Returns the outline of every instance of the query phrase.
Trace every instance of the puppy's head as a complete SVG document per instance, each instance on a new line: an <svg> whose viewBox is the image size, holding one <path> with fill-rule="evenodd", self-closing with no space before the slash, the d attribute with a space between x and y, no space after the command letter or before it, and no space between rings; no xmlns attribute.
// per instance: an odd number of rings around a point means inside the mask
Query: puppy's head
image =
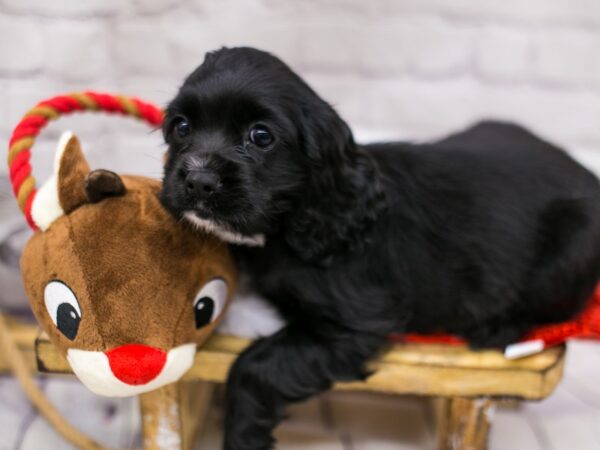
<svg viewBox="0 0 600 450"><path fill-rule="evenodd" d="M169 147L165 168L164 187L161 196L163 204L177 216L215 232L228 241L260 245L262 236L276 231L284 215L294 209L300 199L305 202L315 177L328 180L331 188L335 187L335 176L326 175L327 168L343 165L349 149L354 147L350 130L330 106L322 100L280 60L270 54L250 48L232 48L207 54L204 62L185 81L174 100L169 104L164 123L164 135Z"/></svg>

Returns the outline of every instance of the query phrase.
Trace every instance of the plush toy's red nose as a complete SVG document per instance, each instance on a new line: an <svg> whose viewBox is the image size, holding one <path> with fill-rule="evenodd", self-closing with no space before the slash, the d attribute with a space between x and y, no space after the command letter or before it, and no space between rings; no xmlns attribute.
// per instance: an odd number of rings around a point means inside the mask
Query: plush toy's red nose
<svg viewBox="0 0 600 450"><path fill-rule="evenodd" d="M138 385L145 384L156 378L163 368L166 362L167 354L166 352L156 348L144 345L136 344L127 344L105 352L108 358L110 367L113 373L117 378L125 383L132 385Z"/></svg>

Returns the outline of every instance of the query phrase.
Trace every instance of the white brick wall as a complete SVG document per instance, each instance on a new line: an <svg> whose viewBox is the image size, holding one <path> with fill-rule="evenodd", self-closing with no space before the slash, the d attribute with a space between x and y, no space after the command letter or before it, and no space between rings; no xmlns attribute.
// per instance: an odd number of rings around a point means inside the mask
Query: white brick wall
<svg viewBox="0 0 600 450"><path fill-rule="evenodd" d="M73 82L91 82L102 78L104 70L113 63L112 59L110 42L107 38L107 29L104 24L77 20L54 20L44 25L42 31L47 40L46 49L46 59L43 76L68 83Z"/></svg>
<svg viewBox="0 0 600 450"><path fill-rule="evenodd" d="M19 17L17 18L4 15L0 17L0 54L2 61L0 68L0 72L3 78L31 76L42 70L44 62L44 48L43 35L39 30L40 22L34 19L23 18Z"/></svg>
<svg viewBox="0 0 600 450"><path fill-rule="evenodd" d="M200 62L205 51L224 45L252 45L277 53L303 76L348 119L360 139L375 138L427 139L447 133L485 116L519 121L568 148L600 173L600 0L513 0L493 1L471 0L306 0L298 1L264 0L51 0L0 0L0 140L6 143L10 130L25 110L39 99L65 91L87 88L132 93L163 104L174 94L184 76ZM47 173L52 144L59 131L69 127L81 134L93 164L158 176L163 148L159 135L122 120L84 116L54 123L35 153L36 170L41 179Z"/></svg>

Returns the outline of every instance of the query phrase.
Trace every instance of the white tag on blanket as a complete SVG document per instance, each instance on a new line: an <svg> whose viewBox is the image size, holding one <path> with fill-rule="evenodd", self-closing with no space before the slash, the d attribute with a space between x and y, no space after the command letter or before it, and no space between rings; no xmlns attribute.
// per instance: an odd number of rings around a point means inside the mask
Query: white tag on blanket
<svg viewBox="0 0 600 450"><path fill-rule="evenodd" d="M504 351L504 355L506 359L516 359L535 354L540 352L544 350L545 344L542 339L538 339L512 344L507 346Z"/></svg>

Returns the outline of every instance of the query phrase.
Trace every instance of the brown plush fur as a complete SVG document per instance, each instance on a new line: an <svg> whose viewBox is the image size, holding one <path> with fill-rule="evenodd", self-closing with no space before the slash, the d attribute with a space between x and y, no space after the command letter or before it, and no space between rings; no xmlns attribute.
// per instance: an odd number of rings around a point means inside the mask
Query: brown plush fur
<svg viewBox="0 0 600 450"><path fill-rule="evenodd" d="M26 290L36 317L53 342L65 355L69 348L98 351L106 351L124 344L143 344L166 350L184 343L202 344L216 327L218 320L196 331L193 300L200 287L212 278L221 277L228 285L228 302L235 288L236 272L226 245L215 238L186 228L165 211L158 200L159 182L143 177L121 176L125 191L116 196L114 191L97 203L91 203L86 192L86 179L90 170L74 137L68 144L62 158L58 182L60 203L66 214L60 217L45 231L36 233L26 246L21 263ZM77 336L71 341L58 331L46 310L44 302L44 288L51 280L61 280L75 293L81 309L81 320Z"/></svg>

